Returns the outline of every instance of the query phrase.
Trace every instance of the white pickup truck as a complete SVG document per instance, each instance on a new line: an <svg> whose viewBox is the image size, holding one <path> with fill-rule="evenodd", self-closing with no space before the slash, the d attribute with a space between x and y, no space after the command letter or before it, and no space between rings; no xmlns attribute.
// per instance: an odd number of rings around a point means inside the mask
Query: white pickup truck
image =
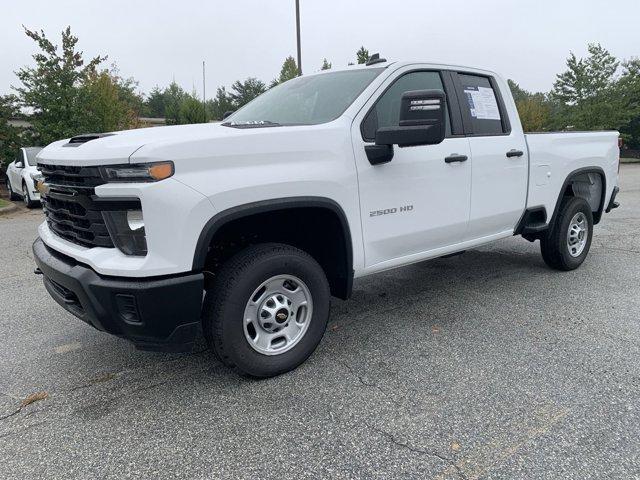
<svg viewBox="0 0 640 480"><path fill-rule="evenodd" d="M33 245L35 260L49 294L64 308L96 328L131 340L141 350L188 351L202 332L220 361L241 373L263 378L296 368L312 354L326 330L331 295L347 300L355 277L455 253L513 235L540 241L544 262L558 270L575 269L586 259L594 225L617 204L619 155L618 132L524 134L507 83L495 73L474 68L414 62L392 63L376 57L368 65L298 77L268 91L219 123L156 128L80 136L50 144L38 156L46 218Z"/></svg>

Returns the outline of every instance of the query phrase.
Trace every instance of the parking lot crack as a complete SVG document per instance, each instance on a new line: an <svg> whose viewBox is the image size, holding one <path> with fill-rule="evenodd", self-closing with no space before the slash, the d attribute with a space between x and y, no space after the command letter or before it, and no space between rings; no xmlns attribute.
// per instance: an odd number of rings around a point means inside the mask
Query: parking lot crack
<svg viewBox="0 0 640 480"><path fill-rule="evenodd" d="M400 441L391 433L369 424L366 424L370 429L381 435L397 446L405 449L413 453L415 453L434 457L447 464L447 466L453 468L460 478L467 480L467 477L460 467L451 459L433 450L428 450L416 447L407 442Z"/></svg>
<svg viewBox="0 0 640 480"><path fill-rule="evenodd" d="M364 386L374 388L386 395L387 393L384 389L374 382L369 382L352 367L348 363L344 362L338 362L343 366L354 376L358 379L359 383Z"/></svg>

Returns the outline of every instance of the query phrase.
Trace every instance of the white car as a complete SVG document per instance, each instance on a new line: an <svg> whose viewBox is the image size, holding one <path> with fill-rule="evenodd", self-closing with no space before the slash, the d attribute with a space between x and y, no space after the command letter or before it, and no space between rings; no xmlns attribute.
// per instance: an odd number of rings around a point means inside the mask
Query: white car
<svg viewBox="0 0 640 480"><path fill-rule="evenodd" d="M28 208L34 208L40 201L40 193L37 188L37 181L43 178L37 167L36 155L43 149L40 147L27 147L18 149L13 162L8 165L6 173L6 186L10 194L11 200L15 200L22 199Z"/></svg>
<svg viewBox="0 0 640 480"><path fill-rule="evenodd" d="M415 62L390 63L376 57L366 65L294 78L266 92L218 124L185 125L80 136L50 144L37 156L45 181L42 189L46 219L33 246L35 260L49 294L67 310L98 329L131 340L140 349L189 351L201 331L220 360L239 372L259 377L273 376L295 368L312 354L326 330L331 296L349 298L353 279L404 265L450 255L513 235L540 242L543 260L555 270L574 270L587 258L595 226L617 204L619 156L618 131L524 134L508 84L496 73L475 68ZM401 308L388 315L404 315Z"/></svg>

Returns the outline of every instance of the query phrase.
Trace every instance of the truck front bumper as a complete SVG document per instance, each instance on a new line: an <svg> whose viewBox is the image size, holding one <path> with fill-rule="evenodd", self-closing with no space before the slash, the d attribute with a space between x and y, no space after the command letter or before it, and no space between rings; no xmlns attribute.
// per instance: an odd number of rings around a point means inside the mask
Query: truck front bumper
<svg viewBox="0 0 640 480"><path fill-rule="evenodd" d="M100 275L90 268L49 248L38 238L33 245L35 261L44 278L45 287L54 300L69 312L97 329L132 341L138 349L147 350L179 352L191 350L200 331L200 318L204 285L204 275L200 273L136 279Z"/></svg>

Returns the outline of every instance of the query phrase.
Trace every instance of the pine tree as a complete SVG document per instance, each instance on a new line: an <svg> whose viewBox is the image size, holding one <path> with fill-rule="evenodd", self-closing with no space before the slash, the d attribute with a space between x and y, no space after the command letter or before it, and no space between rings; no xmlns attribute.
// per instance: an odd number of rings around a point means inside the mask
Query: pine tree
<svg viewBox="0 0 640 480"><path fill-rule="evenodd" d="M357 62L359 64L364 64L368 62L370 58L370 55L368 50L363 46L361 46L359 50L358 50L356 54Z"/></svg>

